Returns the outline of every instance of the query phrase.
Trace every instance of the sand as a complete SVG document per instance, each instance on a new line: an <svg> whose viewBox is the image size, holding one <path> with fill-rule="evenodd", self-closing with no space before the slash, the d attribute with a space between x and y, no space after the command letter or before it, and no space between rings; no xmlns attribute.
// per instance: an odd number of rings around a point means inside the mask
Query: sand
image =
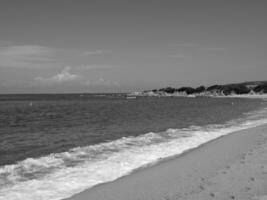
<svg viewBox="0 0 267 200"><path fill-rule="evenodd" d="M121 178L113 182L102 184L87 190L70 198L69 200L174 200L178 199L185 200L203 200L216 199L221 200L228 199L257 200L255 199L267 200L267 125L266 125L233 133L205 144L200 147L175 158L163 161L153 166L139 170L130 175Z"/></svg>

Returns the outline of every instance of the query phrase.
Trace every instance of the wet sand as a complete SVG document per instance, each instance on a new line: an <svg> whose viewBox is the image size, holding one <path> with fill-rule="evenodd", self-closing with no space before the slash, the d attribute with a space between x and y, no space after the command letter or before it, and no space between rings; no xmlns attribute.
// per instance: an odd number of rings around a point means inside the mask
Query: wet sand
<svg viewBox="0 0 267 200"><path fill-rule="evenodd" d="M153 166L139 170L130 175L121 178L112 182L99 185L87 190L68 199L69 200L175 200L179 199L184 200L203 200L216 199L221 200L228 199L257 200L267 200L267 125L263 125L258 127L240 131L214 140L173 159L163 161Z"/></svg>

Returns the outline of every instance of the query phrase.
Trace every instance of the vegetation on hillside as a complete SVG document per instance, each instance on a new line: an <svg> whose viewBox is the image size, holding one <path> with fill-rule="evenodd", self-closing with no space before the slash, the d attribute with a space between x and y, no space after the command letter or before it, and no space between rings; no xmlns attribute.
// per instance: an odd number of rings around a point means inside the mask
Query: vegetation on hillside
<svg viewBox="0 0 267 200"><path fill-rule="evenodd" d="M159 89L155 89L150 91L144 91L144 93L163 94L182 94L191 95L195 94L202 95L200 94L207 95L231 95L235 94L239 95L244 94L253 94L255 93L260 94L267 93L267 81L259 81L255 82L247 82L230 84L220 85L213 85L208 87L202 86L196 87L198 88L186 87L182 87L178 88L168 87Z"/></svg>

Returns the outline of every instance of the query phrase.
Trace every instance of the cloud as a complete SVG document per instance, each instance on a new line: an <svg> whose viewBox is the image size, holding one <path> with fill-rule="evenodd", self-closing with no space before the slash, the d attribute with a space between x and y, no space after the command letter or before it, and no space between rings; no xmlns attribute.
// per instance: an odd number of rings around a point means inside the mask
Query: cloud
<svg viewBox="0 0 267 200"><path fill-rule="evenodd" d="M219 47L200 47L196 49L199 51L220 51L225 50L225 48Z"/></svg>
<svg viewBox="0 0 267 200"><path fill-rule="evenodd" d="M25 45L21 46L12 46L2 47L0 54L0 55L11 56L17 56L26 57L30 55L42 55L47 53L48 51L49 53L49 49L46 47L34 45Z"/></svg>
<svg viewBox="0 0 267 200"><path fill-rule="evenodd" d="M97 79L93 80L86 79L85 77L78 74L72 73L71 70L72 69L70 66L66 66L68 67L63 68L61 72L56 74L56 75L49 77L43 77L39 76L34 78L34 82L43 86L55 85L72 84L76 85L93 86L97 86L110 87L114 86L117 87L121 85L116 81L114 81L102 78ZM90 67L87 69L95 69L91 67ZM77 69L78 67L76 66L75 68Z"/></svg>
<svg viewBox="0 0 267 200"><path fill-rule="evenodd" d="M102 78L98 79L95 83L95 85L110 86L119 86L119 83L116 81L106 80Z"/></svg>
<svg viewBox="0 0 267 200"><path fill-rule="evenodd" d="M47 78L39 77L35 77L34 80L38 82L47 84L56 83L72 82L75 81L80 80L83 78L79 75L70 73L71 67L67 66L59 73L54 76Z"/></svg>
<svg viewBox="0 0 267 200"><path fill-rule="evenodd" d="M88 62L88 58L85 56L95 55L99 55L110 52L110 50L83 51L75 49L65 49L55 48L37 45L13 45L9 42L0 42L0 68L19 68L32 69L49 68L58 67L71 64L75 65L75 63L84 63ZM74 66L78 68L89 69L104 69L117 67L118 66L106 65L88 65L87 64L80 66Z"/></svg>
<svg viewBox="0 0 267 200"><path fill-rule="evenodd" d="M99 55L106 53L112 52L109 50L95 50L93 51L86 51L81 54L84 56Z"/></svg>
<svg viewBox="0 0 267 200"><path fill-rule="evenodd" d="M109 69L120 68L120 66L116 65L101 65L97 64L91 65L84 64L84 65L77 66L76 68L85 69L91 70L92 69Z"/></svg>
<svg viewBox="0 0 267 200"><path fill-rule="evenodd" d="M103 78L100 78L94 81L87 80L85 83L87 86L101 86L110 87L114 86L118 87L121 85L117 82L119 81L115 81L107 80Z"/></svg>
<svg viewBox="0 0 267 200"><path fill-rule="evenodd" d="M199 50L214 51L220 50L224 50L225 48L220 47L216 47L204 46L200 44L194 43L172 43L174 44L169 44L169 47L181 47L193 49Z"/></svg>
<svg viewBox="0 0 267 200"><path fill-rule="evenodd" d="M4 45L0 46L0 67L5 67L26 68L31 68L42 67L51 65L51 63L55 62L55 59L53 55L55 51L55 49L50 48L42 46L34 45L21 45L3 46Z"/></svg>

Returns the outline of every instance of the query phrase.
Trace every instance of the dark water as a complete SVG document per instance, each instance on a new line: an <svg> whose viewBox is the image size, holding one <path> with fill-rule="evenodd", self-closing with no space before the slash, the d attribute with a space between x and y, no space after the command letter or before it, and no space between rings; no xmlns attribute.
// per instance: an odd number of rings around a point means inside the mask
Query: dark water
<svg viewBox="0 0 267 200"><path fill-rule="evenodd" d="M151 132L159 132L164 131L169 128L184 128L192 125L199 126L203 126L209 124L221 124L226 121L240 117L244 113L260 108L262 100L254 99L200 98L139 98L132 100L127 100L124 95L109 94L104 96L100 95L74 95L18 95L0 96L0 165L15 163L17 161L30 157L39 157L51 153L66 151L71 148L79 146L85 146L118 139L122 137L135 136Z"/></svg>

